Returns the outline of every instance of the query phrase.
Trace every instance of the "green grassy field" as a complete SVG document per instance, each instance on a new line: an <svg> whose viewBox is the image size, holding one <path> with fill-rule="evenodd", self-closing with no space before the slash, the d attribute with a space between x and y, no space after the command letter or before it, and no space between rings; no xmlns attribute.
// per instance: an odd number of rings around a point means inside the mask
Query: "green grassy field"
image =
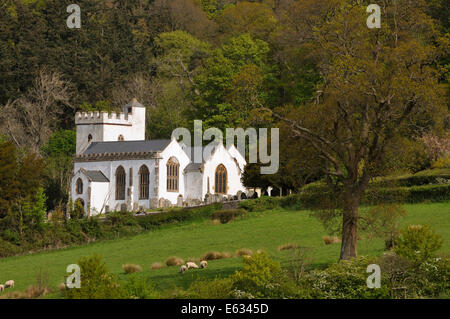
<svg viewBox="0 0 450 319"><path fill-rule="evenodd" d="M289 260L287 251L278 252L277 248L282 244L293 243L310 248L314 266L322 266L338 261L340 244L325 245L322 240L325 231L317 219L310 217L308 211L295 211L275 210L258 213L250 213L244 219L225 224L214 225L210 220L200 222L167 226L160 229L135 236L116 240L93 243L88 245L61 250L8 258L0 259L0 283L13 278L17 286L12 290L23 290L30 285L35 284L38 272L47 273L50 287L55 288L63 281L67 265L75 263L80 257L96 253L102 255L109 269L113 272L124 276L121 265L125 263L133 263L142 265L144 275L150 275L158 288L163 290L175 287L187 287L198 276L211 278L230 274L241 267L241 258L232 258L210 261L207 269L190 271L183 275L178 274L179 267L167 267L157 270L150 269L153 262L164 262L169 256L178 256L182 258L199 257L209 251L217 251L234 253L238 248L264 249L274 258L286 266ZM405 205L408 215L402 221L402 225L415 224L430 224L444 239L444 244L439 253L450 254L450 202L440 203ZM381 239L363 239L358 242L358 254L363 255L378 255L382 253L384 244Z"/></svg>

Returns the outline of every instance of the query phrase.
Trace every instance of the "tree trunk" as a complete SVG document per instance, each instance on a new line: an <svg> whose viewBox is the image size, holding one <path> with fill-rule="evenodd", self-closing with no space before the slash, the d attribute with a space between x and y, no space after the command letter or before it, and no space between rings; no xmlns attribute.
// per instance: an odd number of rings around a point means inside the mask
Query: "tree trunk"
<svg viewBox="0 0 450 319"><path fill-rule="evenodd" d="M343 209L342 243L341 246L340 260L347 260L354 257L357 257L357 226L358 216L359 196L355 193L351 192L345 196L345 201Z"/></svg>

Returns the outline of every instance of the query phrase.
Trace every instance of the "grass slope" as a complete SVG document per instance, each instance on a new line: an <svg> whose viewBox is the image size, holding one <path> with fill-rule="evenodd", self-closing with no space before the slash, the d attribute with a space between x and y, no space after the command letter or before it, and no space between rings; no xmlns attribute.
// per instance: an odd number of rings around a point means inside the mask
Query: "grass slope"
<svg viewBox="0 0 450 319"><path fill-rule="evenodd" d="M325 245L321 239L325 233L321 224L306 211L293 211L275 210L258 213L251 213L245 219L222 225L214 225L209 221L167 226L157 230L132 237L110 241L94 243L85 246L29 255L0 259L0 283L13 278L17 284L14 290L23 290L30 285L35 284L37 275L41 271L48 274L49 284L53 288L63 281L67 265L75 263L80 257L96 253L101 255L111 271L123 276L122 263L133 263L141 265L145 274L149 274L159 289L169 289L175 287L187 287L197 276L213 278L230 274L241 267L241 258L233 258L211 261L205 270L190 271L183 275L178 274L178 267L167 267L157 270L150 270L152 262L165 262L166 258L172 256L200 258L206 251L235 252L238 248L263 249L284 265L288 265L289 259L287 251L278 252L277 247L283 244L294 242L301 246L312 247L313 263L318 267L337 261L341 244ZM403 219L403 224L430 224L444 239L444 245L439 253L450 254L450 202L441 203L405 205L409 215ZM358 242L358 254L363 255L377 255L383 252L383 241L378 239L363 239Z"/></svg>

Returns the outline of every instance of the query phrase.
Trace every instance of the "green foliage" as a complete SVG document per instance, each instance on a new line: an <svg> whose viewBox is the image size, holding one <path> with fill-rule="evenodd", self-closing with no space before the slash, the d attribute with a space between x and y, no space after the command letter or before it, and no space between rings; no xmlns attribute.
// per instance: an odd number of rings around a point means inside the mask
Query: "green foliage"
<svg viewBox="0 0 450 319"><path fill-rule="evenodd" d="M76 149L76 132L73 130L59 130L51 135L48 143L43 147L43 151L46 156L55 157L62 156L60 155L67 156L74 156Z"/></svg>
<svg viewBox="0 0 450 319"><path fill-rule="evenodd" d="M225 224L237 218L237 217L241 217L245 215L245 210L241 209L232 209L228 210L219 210L211 214L211 219L214 220L220 220L221 224Z"/></svg>
<svg viewBox="0 0 450 319"><path fill-rule="evenodd" d="M66 289L64 292L64 296L69 299L113 299L122 298L124 294L116 278L110 273L102 259L102 257L98 255L92 255L92 256L80 258L77 263L80 267L81 273L81 288Z"/></svg>
<svg viewBox="0 0 450 319"><path fill-rule="evenodd" d="M343 260L337 263L324 270L314 270L306 274L299 285L304 285L308 287L312 298L329 299L360 299L389 298L389 290L383 277L380 289L372 289L368 288L366 282L368 275L366 271L368 265L376 262L376 258L360 257L349 260Z"/></svg>
<svg viewBox="0 0 450 319"><path fill-rule="evenodd" d="M140 274L134 274L127 276L125 284L123 286L124 293L126 298L133 299L155 299L159 298L159 294L156 290L150 278Z"/></svg>
<svg viewBox="0 0 450 319"><path fill-rule="evenodd" d="M259 252L250 257L249 256L243 257L243 268L231 277L233 281L234 296L237 298L253 299L254 298L294 298L296 293L294 287L290 282L286 274L282 269L279 263L270 259L266 252Z"/></svg>
<svg viewBox="0 0 450 319"><path fill-rule="evenodd" d="M190 209L174 211L165 212L165 213L142 216L137 217L136 219L139 225L145 230L154 229L166 224L182 222L191 220L202 219L208 218L212 213L220 208L222 204L217 204L209 206L195 209Z"/></svg>
<svg viewBox="0 0 450 319"><path fill-rule="evenodd" d="M21 250L20 248L13 244L8 241L4 240L0 237L0 258L9 257L9 256L13 256L19 253Z"/></svg>
<svg viewBox="0 0 450 319"><path fill-rule="evenodd" d="M414 262L421 262L426 261L434 257L437 250L442 246L443 240L441 236L435 233L435 232L429 225L411 225L405 229L402 230L398 239L395 251L398 255L402 256Z"/></svg>
<svg viewBox="0 0 450 319"><path fill-rule="evenodd" d="M239 203L239 207L251 212L256 211L261 211L268 210L276 208L280 206L280 198L276 197L272 197L264 196L257 199L251 199L243 201Z"/></svg>
<svg viewBox="0 0 450 319"><path fill-rule="evenodd" d="M193 282L187 291L182 297L189 299L229 299L233 297L233 280L229 277L225 278L216 278L212 280L197 280Z"/></svg>

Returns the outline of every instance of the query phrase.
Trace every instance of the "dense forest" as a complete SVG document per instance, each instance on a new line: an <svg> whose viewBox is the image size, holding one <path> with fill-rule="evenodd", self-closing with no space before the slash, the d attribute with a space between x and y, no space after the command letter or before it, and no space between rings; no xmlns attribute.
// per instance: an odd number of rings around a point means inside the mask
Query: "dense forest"
<svg viewBox="0 0 450 319"><path fill-rule="evenodd" d="M414 92L419 111L408 115L406 124L398 122L398 132L386 135L382 152L384 161L378 161L370 176L381 175L400 170L413 172L449 163L442 156L449 148L448 82L450 78L449 36L449 7L446 0L409 1L376 1L383 8L383 28L371 31L365 26L366 8L371 1L262 0L258 1L212 0L0 0L0 219L21 219L10 212L19 211L33 219L33 211L45 206L50 210L65 210L69 199L68 192L75 146L74 115L79 110L118 110L134 97L147 107L147 139L169 138L176 127L192 128L193 119L203 120L204 128L213 127L280 127L280 171L275 175L260 176L258 165L249 165L243 178L248 187L272 185L297 190L306 183L328 176L340 175L340 169L314 141L302 139L291 119L302 119L303 125L317 127L324 134L333 134L333 123L325 121L320 116L334 113L328 94L344 95L358 101L357 94L378 96L376 91L365 93L353 83L366 84L364 78L349 78L344 68L363 68L375 76L369 80L394 93L394 99ZM69 29L66 24L68 5L75 2L81 6L81 29ZM387 72L380 74L368 62L374 55L385 64ZM410 82L402 71L419 69L417 81ZM375 54L367 44L374 39L375 31L380 50ZM361 161L355 161L357 169L361 169ZM407 100L392 102L408 105Z"/></svg>

